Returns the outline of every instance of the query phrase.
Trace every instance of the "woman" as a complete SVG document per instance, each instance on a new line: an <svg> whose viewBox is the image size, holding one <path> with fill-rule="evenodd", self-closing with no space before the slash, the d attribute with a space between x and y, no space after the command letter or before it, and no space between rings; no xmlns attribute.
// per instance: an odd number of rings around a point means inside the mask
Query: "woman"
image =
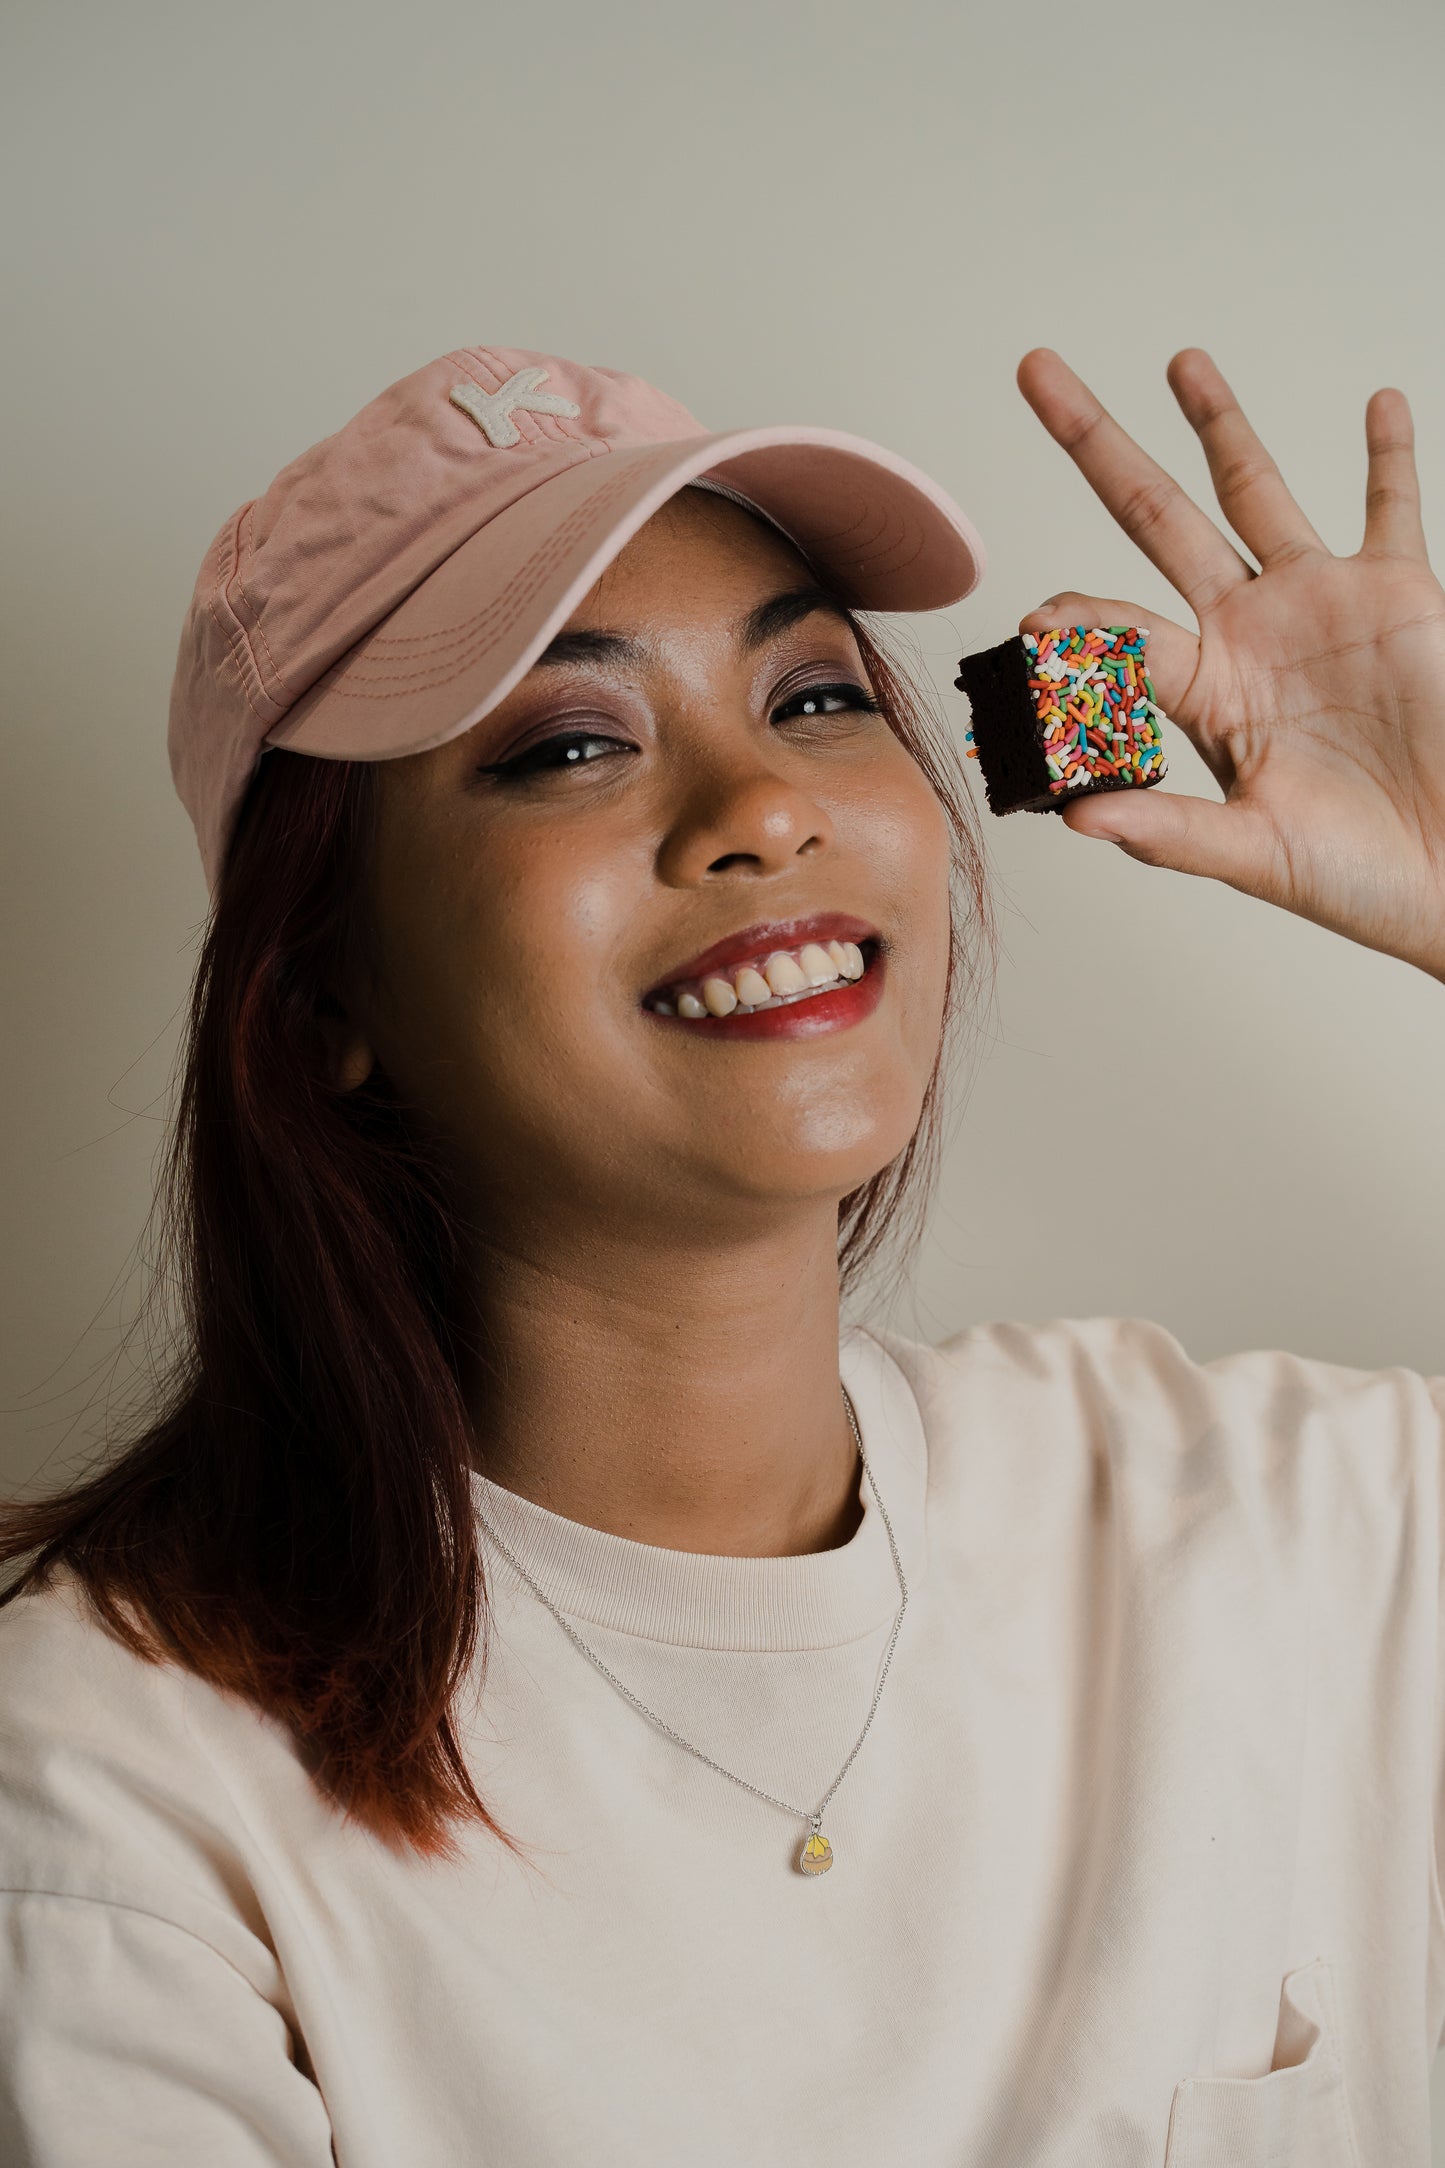
<svg viewBox="0 0 1445 2168"><path fill-rule="evenodd" d="M217 893L196 998L172 1183L189 1328L169 1393L145 1436L68 1494L10 1509L6 1552L23 1570L1 1619L4 2159L409 2168L485 2163L1339 2163L1426 2159L1428 2062L1445 2020L1445 1916L1438 1884L1442 1383L1258 1352L1200 1366L1157 1326L1109 1319L973 1327L937 1350L839 1324L839 1289L914 1207L934 1138L942 1047L987 955L987 913L971 816L920 702L853 613L947 603L977 578L979 543L957 507L901 460L822 430L712 436L646 385L550 358L477 347L398 384L228 523L203 567L178 666L171 754ZM1373 398L1366 544L1344 561L1323 550L1207 357L1179 355L1170 378L1257 574L1053 355L1021 368L1032 406L1201 621L1199 637L1125 603L1071 593L1023 622L1146 622L1159 697L1222 784L1222 805L1146 791L1075 802L1063 818L1148 862L1213 876L1445 978L1445 598L1426 564L1404 399Z"/></svg>

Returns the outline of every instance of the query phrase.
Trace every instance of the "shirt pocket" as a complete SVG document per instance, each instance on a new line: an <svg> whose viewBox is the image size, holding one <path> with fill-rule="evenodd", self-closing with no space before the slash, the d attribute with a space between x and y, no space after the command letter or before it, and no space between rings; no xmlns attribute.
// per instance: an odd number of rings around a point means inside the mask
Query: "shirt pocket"
<svg viewBox="0 0 1445 2168"><path fill-rule="evenodd" d="M1341 2064L1333 1979L1329 1962L1321 1959L1284 1977L1272 2070L1255 2078L1186 2078L1173 2093L1164 2168L1360 2168Z"/></svg>

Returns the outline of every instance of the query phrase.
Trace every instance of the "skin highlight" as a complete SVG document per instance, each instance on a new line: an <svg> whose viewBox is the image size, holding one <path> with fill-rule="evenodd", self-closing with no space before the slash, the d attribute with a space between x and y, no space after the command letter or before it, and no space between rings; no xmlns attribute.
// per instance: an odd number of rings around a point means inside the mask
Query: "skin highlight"
<svg viewBox="0 0 1445 2168"><path fill-rule="evenodd" d="M837 1202L900 1153L914 1131L938 1051L949 935L947 822L926 778L878 712L846 617L799 599L813 577L785 540L733 504L689 489L662 509L617 556L550 651L506 701L458 740L383 765L366 893L368 964L342 989L329 1031L334 1075L354 1087L378 1064L439 1139L475 1235L469 1260L470 1359L463 1382L484 1472L566 1517L653 1545L728 1555L794 1555L846 1542L860 1519L859 1469L838 1383ZM857 1022L808 1036L727 1039L648 1013L642 997L712 944L743 929L833 910L876 926L887 959L880 1000Z"/></svg>

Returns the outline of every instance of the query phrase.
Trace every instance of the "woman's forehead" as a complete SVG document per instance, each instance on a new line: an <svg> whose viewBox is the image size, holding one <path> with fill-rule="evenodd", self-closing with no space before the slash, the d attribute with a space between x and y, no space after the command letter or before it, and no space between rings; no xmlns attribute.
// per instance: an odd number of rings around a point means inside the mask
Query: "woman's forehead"
<svg viewBox="0 0 1445 2168"><path fill-rule="evenodd" d="M811 576L803 555L773 524L733 499L690 485L665 502L622 548L569 619L567 628L595 625L622 609L645 609L671 595L705 609L714 596L718 615L736 613L738 592L753 583L760 591L771 583L801 584Z"/></svg>

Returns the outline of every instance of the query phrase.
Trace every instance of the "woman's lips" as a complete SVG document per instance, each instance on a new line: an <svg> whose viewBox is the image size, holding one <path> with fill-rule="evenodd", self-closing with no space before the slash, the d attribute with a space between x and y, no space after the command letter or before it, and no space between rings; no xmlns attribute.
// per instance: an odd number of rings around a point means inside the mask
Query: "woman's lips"
<svg viewBox="0 0 1445 2168"><path fill-rule="evenodd" d="M886 972L885 952L875 936L861 945L865 966L862 977L765 1007L740 1007L726 1016L687 1017L650 1008L647 1012L659 1026L704 1037L734 1040L805 1039L854 1026L873 1012L882 997Z"/></svg>
<svg viewBox="0 0 1445 2168"><path fill-rule="evenodd" d="M830 940L879 945L878 928L848 913L829 911L785 920L757 923L726 936L686 962L674 967L643 996L646 1006L685 981L699 982L712 973L729 974L745 964L760 965L774 951L795 952L809 944L826 945Z"/></svg>

